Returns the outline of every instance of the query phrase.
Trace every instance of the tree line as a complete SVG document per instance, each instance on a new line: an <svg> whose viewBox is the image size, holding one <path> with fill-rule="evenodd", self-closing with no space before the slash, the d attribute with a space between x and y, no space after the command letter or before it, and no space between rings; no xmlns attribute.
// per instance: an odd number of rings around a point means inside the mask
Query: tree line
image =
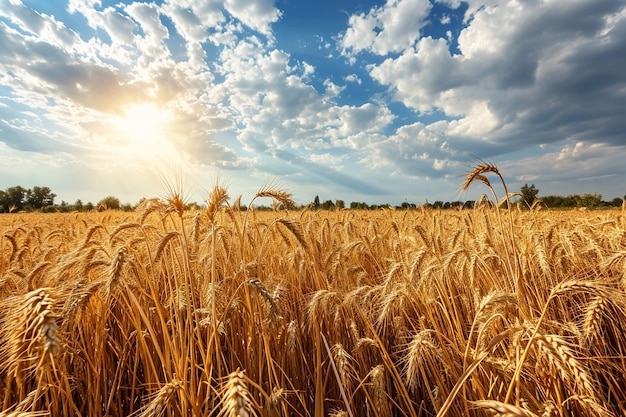
<svg viewBox="0 0 626 417"><path fill-rule="evenodd" d="M109 196L102 199L95 204L91 202L84 203L78 198L73 205L62 200L60 204L55 204L55 199L57 196L49 187L41 186L36 186L27 189L21 186L14 186L0 191L0 213L23 212L31 212L35 211L44 212L90 211L100 209L132 210L135 208L129 204L121 204L120 200L113 196Z"/></svg>
<svg viewBox="0 0 626 417"><path fill-rule="evenodd" d="M122 204L117 197L109 196L103 198L95 204L91 202L84 203L78 198L74 204L62 201L58 204L54 202L57 195L48 187L42 186L37 186L27 189L21 186L14 186L0 191L0 213L20 212L27 211L52 212L91 211L108 209L130 211L134 210L141 200L136 205ZM525 184L511 201L523 208L529 208L538 203L548 208L583 208L621 207L625 198L614 198L609 201L604 201L601 194L594 193L590 194L563 196L549 195L538 198L539 191L534 184ZM347 205L342 199L321 201L318 195L312 202L299 208L309 207L316 210L339 210L347 208L365 210L388 209L413 209L417 208L440 209L466 209L473 208L478 202L473 200L461 201L435 201L431 203L427 201L419 204L404 202L400 205L393 206L389 204L375 204L371 205L365 202L352 202ZM255 206L255 210L272 210L274 207ZM201 208L202 206L196 203L189 203L186 208ZM487 200L486 204L495 205ZM486 201L479 201L481 205Z"/></svg>
<svg viewBox="0 0 626 417"><path fill-rule="evenodd" d="M513 204L518 205L522 208L531 208L535 204L540 204L544 207L549 208L596 208L621 207L626 197L624 199L617 197L609 201L604 201L601 194L596 193L590 194L562 196L551 195L539 197L539 191L534 184L529 185L525 184L510 200ZM352 209L379 209L384 208L407 209L412 209L420 207L431 209L467 209L474 208L476 204L488 204L494 207L496 203L488 200L482 201L471 200L463 201L435 201L431 203L427 201L423 203L417 204L405 202L398 206L392 206L388 204L370 205L364 202L351 202L349 206ZM315 209L328 210L347 208L343 200L328 200L321 202L318 195L314 199L310 206Z"/></svg>

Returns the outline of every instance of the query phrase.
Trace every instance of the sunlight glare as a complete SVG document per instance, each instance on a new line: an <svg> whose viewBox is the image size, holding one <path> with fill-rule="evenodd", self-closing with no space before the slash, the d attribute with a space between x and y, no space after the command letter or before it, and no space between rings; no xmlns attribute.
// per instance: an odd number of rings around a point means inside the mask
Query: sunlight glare
<svg viewBox="0 0 626 417"><path fill-rule="evenodd" d="M138 103L125 107L125 117L117 118L116 123L117 127L120 131L123 138L127 140L131 145L152 147L163 145L165 138L165 131L168 119L168 115L166 111L160 109L156 104L150 103Z"/></svg>

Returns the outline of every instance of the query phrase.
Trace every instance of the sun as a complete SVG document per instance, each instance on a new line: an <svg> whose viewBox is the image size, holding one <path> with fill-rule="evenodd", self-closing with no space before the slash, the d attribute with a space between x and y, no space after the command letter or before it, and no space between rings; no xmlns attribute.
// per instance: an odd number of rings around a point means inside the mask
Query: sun
<svg viewBox="0 0 626 417"><path fill-rule="evenodd" d="M117 117L114 123L122 141L132 146L138 146L161 147L164 143L166 136L166 130L169 117L168 112L162 109L154 103L136 103L124 107L124 116Z"/></svg>

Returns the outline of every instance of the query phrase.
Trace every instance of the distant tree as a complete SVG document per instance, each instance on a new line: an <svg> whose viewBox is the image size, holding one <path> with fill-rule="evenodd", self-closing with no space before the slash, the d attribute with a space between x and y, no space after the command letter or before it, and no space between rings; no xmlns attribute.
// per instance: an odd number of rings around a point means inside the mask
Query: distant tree
<svg viewBox="0 0 626 417"><path fill-rule="evenodd" d="M56 196L49 187L44 187L36 186L31 189L27 190L25 198L25 203L34 209L39 209L46 206L50 206L54 204L54 199Z"/></svg>
<svg viewBox="0 0 626 417"><path fill-rule="evenodd" d="M9 206L10 206L7 193L3 190L0 190L0 212L8 212L9 210Z"/></svg>
<svg viewBox="0 0 626 417"><path fill-rule="evenodd" d="M98 202L97 206L99 210L102 209L106 209L119 210L121 206L120 200L117 198L113 196L108 196Z"/></svg>
<svg viewBox="0 0 626 417"><path fill-rule="evenodd" d="M462 208L464 204L464 202L460 201L454 201L450 203L450 208Z"/></svg>
<svg viewBox="0 0 626 417"><path fill-rule="evenodd" d="M444 204L443 201L435 201L432 205L433 208L439 208L437 209L443 208Z"/></svg>
<svg viewBox="0 0 626 417"><path fill-rule="evenodd" d="M578 207L587 207L591 208L598 207L602 205L602 195L595 193L593 194L585 194L579 197L577 204Z"/></svg>
<svg viewBox="0 0 626 417"><path fill-rule="evenodd" d="M15 186L6 189L5 193L6 195L3 206L4 206L8 209L5 211L20 211L24 209L24 205L28 191L28 190L20 186Z"/></svg>
<svg viewBox="0 0 626 417"><path fill-rule="evenodd" d="M61 212L69 212L71 208L71 207L68 202L62 200L59 206L58 205L58 210Z"/></svg>
<svg viewBox="0 0 626 417"><path fill-rule="evenodd" d="M81 199L77 199L75 203L74 204L74 210L81 211L85 210L84 209L84 205Z"/></svg>
<svg viewBox="0 0 626 417"><path fill-rule="evenodd" d="M320 201L319 196L315 196L314 201L314 203L313 204L315 209L319 209L320 207Z"/></svg>
<svg viewBox="0 0 626 417"><path fill-rule="evenodd" d="M469 200L465 201L462 207L464 209L470 209L474 207L475 201L473 200Z"/></svg>
<svg viewBox="0 0 626 417"><path fill-rule="evenodd" d="M203 208L199 203L195 202L193 202L185 204L184 209L187 210L202 210ZM141 203L139 203L134 207L136 207Z"/></svg>
<svg viewBox="0 0 626 417"><path fill-rule="evenodd" d="M364 202L351 202L350 204L350 208L353 209L365 209L365 210L369 209L369 206Z"/></svg>
<svg viewBox="0 0 626 417"><path fill-rule="evenodd" d="M614 207L621 207L623 203L623 201L621 198L617 197L613 199L612 199L610 203L611 206Z"/></svg>
<svg viewBox="0 0 626 417"><path fill-rule="evenodd" d="M531 207L538 195L539 191L534 184L530 185L526 184L521 187L521 203L526 207Z"/></svg>
<svg viewBox="0 0 626 417"><path fill-rule="evenodd" d="M325 202L321 204L321 208L326 210L330 210L335 208L335 203L331 200L326 200Z"/></svg>
<svg viewBox="0 0 626 417"><path fill-rule="evenodd" d="M94 208L94 204L91 202L87 202L84 206L84 210L87 211L92 211Z"/></svg>
<svg viewBox="0 0 626 417"><path fill-rule="evenodd" d="M343 209L345 208L345 204L344 200L336 200L335 205L337 209Z"/></svg>

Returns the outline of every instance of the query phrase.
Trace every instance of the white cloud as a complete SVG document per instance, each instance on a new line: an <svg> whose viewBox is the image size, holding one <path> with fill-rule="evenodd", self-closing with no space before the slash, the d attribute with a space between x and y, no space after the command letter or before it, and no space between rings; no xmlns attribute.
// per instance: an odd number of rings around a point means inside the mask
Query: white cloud
<svg viewBox="0 0 626 417"><path fill-rule="evenodd" d="M415 48L407 48L402 55L396 58L387 58L383 63L371 67L370 74L379 83L392 87L395 99L402 102L409 107L414 108L422 112L429 112L438 107L443 107L446 103L441 99L441 95L449 90L462 85L465 75L460 67L461 63L461 57L450 55L447 42L443 39L433 39L429 37L421 39Z"/></svg>
<svg viewBox="0 0 626 417"><path fill-rule="evenodd" d="M310 157L310 161L317 165L330 167L334 169L343 169L343 159L346 157L341 156L333 155L329 153L323 153L321 154L312 154Z"/></svg>
<svg viewBox="0 0 626 417"><path fill-rule="evenodd" d="M33 10L20 3L16 3L12 8L1 8L0 15L5 17L18 26L22 30L34 36L38 36L46 39L49 43L62 48L73 49L79 38L75 32L66 27L63 23L56 21L53 17Z"/></svg>
<svg viewBox="0 0 626 417"><path fill-rule="evenodd" d="M422 38L414 47L406 48L400 56L387 58L382 63L370 66L370 75L382 85L388 86L395 99L423 114L443 113L442 123L449 143L463 159L469 153L491 155L502 154L531 146L571 139L585 144L594 142L617 143L624 140L620 133L626 130L626 120L617 117L614 109L626 107L626 86L623 76L614 69L626 67L626 22L623 3L607 0L599 2L577 1L566 8L556 3L525 3L509 2L482 8L470 8L473 18L459 36L460 55L452 55L445 39ZM391 165L398 160L394 155L403 155L401 142L392 140L384 146L394 150L379 157L389 159ZM424 144L416 140L416 145L420 150ZM441 158L454 158L443 154Z"/></svg>
<svg viewBox="0 0 626 417"><path fill-rule="evenodd" d="M356 83L360 85L362 84L362 80L355 74L350 74L346 76L344 78L346 82Z"/></svg>
<svg viewBox="0 0 626 417"><path fill-rule="evenodd" d="M324 95L326 98L330 99L338 96L345 90L345 86L339 86L334 83L331 80L327 79L325 80L324 80L323 84L326 89Z"/></svg>
<svg viewBox="0 0 626 417"><path fill-rule="evenodd" d="M337 134L331 135L336 139L340 140L362 132L380 132L393 121L395 117L387 107L371 103L367 103L361 106L343 106L332 109L331 114L337 114L337 119L341 121Z"/></svg>
<svg viewBox="0 0 626 417"><path fill-rule="evenodd" d="M164 42L169 38L169 30L161 23L159 10L156 5L143 3L133 3L123 8L132 19L139 23L143 33L142 37L137 36L136 42L138 43L138 48L142 51L142 55L141 59L148 61L170 57L170 53Z"/></svg>
<svg viewBox="0 0 626 417"><path fill-rule="evenodd" d="M368 50L379 55L386 55L392 52L399 52L412 45L420 37L420 29L424 26L432 5L428 0L387 0L384 6L372 8L367 14L363 13L350 16L348 28L340 41L344 54L357 53L364 50Z"/></svg>
<svg viewBox="0 0 626 417"><path fill-rule="evenodd" d="M461 5L461 0L435 0L436 3L440 3L444 4L448 6L452 9L458 9Z"/></svg>
<svg viewBox="0 0 626 417"><path fill-rule="evenodd" d="M484 101L480 102L475 102L470 109L462 119L453 121L450 121L447 133L452 136L457 136L477 138L483 138L487 136L498 127L499 121L489 107L488 103Z"/></svg>
<svg viewBox="0 0 626 417"><path fill-rule="evenodd" d="M224 18L218 10L213 13L209 19L203 21L200 16L194 12L194 8L188 8L178 2L168 2L162 6L164 13L171 19L175 26L176 31L189 43L196 43L205 41L208 37L207 28L218 25Z"/></svg>
<svg viewBox="0 0 626 417"><path fill-rule="evenodd" d="M225 7L228 12L247 26L267 36L271 36L271 24L277 21L281 15L280 11L274 7L274 0L225 0Z"/></svg>
<svg viewBox="0 0 626 417"><path fill-rule="evenodd" d="M623 146L618 146L602 144L588 144L583 142L563 141L553 145L542 154L515 160L508 161L501 167L509 174L511 182L516 181L516 185L533 182L545 184L544 189L540 187L541 195L559 195L580 194L597 192L601 189L593 179L600 179L609 186L604 189L614 189L621 197L624 193L619 185L626 174L626 166L623 162L626 157L626 151ZM606 194L605 198L610 198L615 196Z"/></svg>
<svg viewBox="0 0 626 417"><path fill-rule="evenodd" d="M114 43L124 44L133 43L133 34L138 28L135 22L127 16L124 15L112 8L106 8L102 13L102 22L101 27L104 28L111 37Z"/></svg>

